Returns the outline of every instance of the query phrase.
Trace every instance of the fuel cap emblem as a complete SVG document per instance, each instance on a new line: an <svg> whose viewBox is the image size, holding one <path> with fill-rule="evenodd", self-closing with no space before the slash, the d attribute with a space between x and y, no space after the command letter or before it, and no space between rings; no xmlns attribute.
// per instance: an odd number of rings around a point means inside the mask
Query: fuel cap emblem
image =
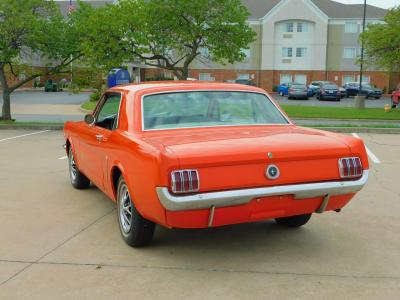
<svg viewBox="0 0 400 300"><path fill-rule="evenodd" d="M269 165L266 170L266 175L269 179L273 180L277 179L280 175L280 173L279 168L275 165Z"/></svg>

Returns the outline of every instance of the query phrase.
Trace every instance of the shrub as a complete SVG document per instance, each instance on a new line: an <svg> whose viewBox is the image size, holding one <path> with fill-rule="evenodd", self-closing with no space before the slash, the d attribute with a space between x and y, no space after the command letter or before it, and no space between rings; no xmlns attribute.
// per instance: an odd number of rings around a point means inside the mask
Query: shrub
<svg viewBox="0 0 400 300"><path fill-rule="evenodd" d="M90 95L90 101L93 102L97 102L100 98L101 95L99 91L97 91L93 93Z"/></svg>
<svg viewBox="0 0 400 300"><path fill-rule="evenodd" d="M279 86L275 85L273 87L273 92L277 92L278 91L278 87Z"/></svg>

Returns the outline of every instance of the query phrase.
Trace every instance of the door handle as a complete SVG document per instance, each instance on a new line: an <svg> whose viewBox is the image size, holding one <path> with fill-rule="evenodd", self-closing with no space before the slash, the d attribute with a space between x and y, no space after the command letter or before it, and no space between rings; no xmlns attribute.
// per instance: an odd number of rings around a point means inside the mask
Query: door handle
<svg viewBox="0 0 400 300"><path fill-rule="evenodd" d="M99 142L103 141L104 136L102 134L98 134L95 136L96 138Z"/></svg>

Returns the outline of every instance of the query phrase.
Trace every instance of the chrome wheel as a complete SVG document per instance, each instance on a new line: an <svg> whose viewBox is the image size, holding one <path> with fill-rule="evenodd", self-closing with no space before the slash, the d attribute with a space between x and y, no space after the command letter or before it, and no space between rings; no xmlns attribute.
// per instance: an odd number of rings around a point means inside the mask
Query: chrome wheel
<svg viewBox="0 0 400 300"><path fill-rule="evenodd" d="M132 215L132 204L130 196L126 185L124 183L121 187L119 206L119 216L121 227L121 228L125 234L127 234L131 231Z"/></svg>
<svg viewBox="0 0 400 300"><path fill-rule="evenodd" d="M70 155L69 159L70 163L70 174L72 181L76 181L77 175L77 168L73 153L71 152L73 151L70 151Z"/></svg>

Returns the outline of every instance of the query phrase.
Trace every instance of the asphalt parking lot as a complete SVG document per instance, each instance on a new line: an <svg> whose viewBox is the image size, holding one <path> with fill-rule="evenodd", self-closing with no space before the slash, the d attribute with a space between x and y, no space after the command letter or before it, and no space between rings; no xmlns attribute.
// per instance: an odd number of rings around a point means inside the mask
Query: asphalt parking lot
<svg viewBox="0 0 400 300"><path fill-rule="evenodd" d="M126 297L137 299L159 298L164 299L400 299L400 137L396 135L359 134L370 150L371 176L367 185L341 213L330 212L314 216L305 227L293 230L280 228L271 221L202 230L169 230L158 226L152 246L136 250L124 244L120 236L114 204L94 187L84 191L75 190L70 186L61 131L42 131L0 130L0 299L87 299L110 299Z"/></svg>

